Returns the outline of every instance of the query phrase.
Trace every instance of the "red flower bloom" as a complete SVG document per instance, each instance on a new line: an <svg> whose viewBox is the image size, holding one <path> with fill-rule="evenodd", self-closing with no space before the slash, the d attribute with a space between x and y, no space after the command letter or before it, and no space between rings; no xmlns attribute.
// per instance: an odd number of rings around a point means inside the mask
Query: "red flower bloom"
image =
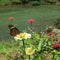
<svg viewBox="0 0 60 60"><path fill-rule="evenodd" d="M60 44L53 44L53 47L60 47Z"/></svg>
<svg viewBox="0 0 60 60"><path fill-rule="evenodd" d="M12 17L9 17L9 20L12 20L10 21L14 20L14 17L10 16Z"/></svg>
<svg viewBox="0 0 60 60"><path fill-rule="evenodd" d="M54 47L60 47L60 44L53 44Z"/></svg>
<svg viewBox="0 0 60 60"><path fill-rule="evenodd" d="M28 22L30 23L35 22L35 19L29 19Z"/></svg>
<svg viewBox="0 0 60 60"><path fill-rule="evenodd" d="M52 47L57 50L60 50L60 44L58 43L54 44L53 43Z"/></svg>
<svg viewBox="0 0 60 60"><path fill-rule="evenodd" d="M50 36L55 34L53 32L49 32L48 35L50 35Z"/></svg>

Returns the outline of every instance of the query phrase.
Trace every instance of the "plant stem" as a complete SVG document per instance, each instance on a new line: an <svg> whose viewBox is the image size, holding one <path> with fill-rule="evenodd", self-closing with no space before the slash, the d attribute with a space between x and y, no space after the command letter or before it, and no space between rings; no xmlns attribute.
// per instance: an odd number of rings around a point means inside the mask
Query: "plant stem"
<svg viewBox="0 0 60 60"><path fill-rule="evenodd" d="M54 60L55 55L53 54L52 60Z"/></svg>
<svg viewBox="0 0 60 60"><path fill-rule="evenodd" d="M23 42L24 52L25 54L25 46L24 39Z"/></svg>
<svg viewBox="0 0 60 60"><path fill-rule="evenodd" d="M25 45L24 40L22 40L23 44L24 51L23 49L25 57L26 57L25 49Z"/></svg>
<svg viewBox="0 0 60 60"><path fill-rule="evenodd" d="M29 56L29 60L30 60L30 54Z"/></svg>
<svg viewBox="0 0 60 60"><path fill-rule="evenodd" d="M31 29L32 27L32 21L31 23Z"/></svg>

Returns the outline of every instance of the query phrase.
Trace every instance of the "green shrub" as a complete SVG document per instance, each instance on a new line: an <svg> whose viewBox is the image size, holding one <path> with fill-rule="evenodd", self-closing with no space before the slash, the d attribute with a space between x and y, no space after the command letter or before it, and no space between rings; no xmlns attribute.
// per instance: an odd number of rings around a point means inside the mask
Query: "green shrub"
<svg viewBox="0 0 60 60"><path fill-rule="evenodd" d="M60 29L60 18L56 20L55 23L56 28Z"/></svg>
<svg viewBox="0 0 60 60"><path fill-rule="evenodd" d="M21 0L0 0L0 5L7 5L12 4L21 3Z"/></svg>
<svg viewBox="0 0 60 60"><path fill-rule="evenodd" d="M57 0L46 0L47 4L52 4L50 5L55 4L56 4Z"/></svg>
<svg viewBox="0 0 60 60"><path fill-rule="evenodd" d="M32 1L32 6L37 6L41 4L37 1Z"/></svg>
<svg viewBox="0 0 60 60"><path fill-rule="evenodd" d="M46 31L49 32L47 33L52 32L53 28L52 26L48 26L46 29Z"/></svg>
<svg viewBox="0 0 60 60"><path fill-rule="evenodd" d="M0 5L9 5L11 3L10 0L0 0Z"/></svg>

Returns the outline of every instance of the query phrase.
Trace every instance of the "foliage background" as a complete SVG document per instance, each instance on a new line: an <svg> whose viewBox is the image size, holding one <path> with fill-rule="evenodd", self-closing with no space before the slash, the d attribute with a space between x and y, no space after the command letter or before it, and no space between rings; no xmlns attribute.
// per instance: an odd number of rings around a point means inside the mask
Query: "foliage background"
<svg viewBox="0 0 60 60"><path fill-rule="evenodd" d="M59 3L60 1L58 0L0 0L0 5L9 5L13 4L11 5L18 4L26 4L31 2L32 5L32 3L35 4L41 4L39 5L44 4L50 4Z"/></svg>
<svg viewBox="0 0 60 60"><path fill-rule="evenodd" d="M26 7L24 6L22 7L18 5L19 6L2 6L4 7L0 6L0 37L2 40L5 36L5 38L10 38L9 29L8 28L8 24L12 23L11 22L9 19L10 16L13 16L14 17L14 21L12 22L20 31L24 29L27 29L28 25L29 26L31 25L26 21L29 19L33 18L37 21L33 23L33 28L38 31L39 34L40 31L44 31L46 27L47 26L52 25L50 26L54 25L54 21L59 18L60 18L60 7L59 9L60 6L51 5L53 6L50 5L46 6L48 5L43 5L35 7ZM24 25L24 23L25 23L25 24Z"/></svg>

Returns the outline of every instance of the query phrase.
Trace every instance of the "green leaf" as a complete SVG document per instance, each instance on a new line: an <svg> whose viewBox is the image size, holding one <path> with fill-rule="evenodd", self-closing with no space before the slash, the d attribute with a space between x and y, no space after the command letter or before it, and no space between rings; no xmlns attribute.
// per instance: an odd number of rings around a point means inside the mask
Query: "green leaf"
<svg viewBox="0 0 60 60"><path fill-rule="evenodd" d="M40 51L42 47L43 41L42 39L39 43L38 47L38 51Z"/></svg>
<svg viewBox="0 0 60 60"><path fill-rule="evenodd" d="M43 60L42 55L37 56L39 57L33 58L33 60Z"/></svg>

